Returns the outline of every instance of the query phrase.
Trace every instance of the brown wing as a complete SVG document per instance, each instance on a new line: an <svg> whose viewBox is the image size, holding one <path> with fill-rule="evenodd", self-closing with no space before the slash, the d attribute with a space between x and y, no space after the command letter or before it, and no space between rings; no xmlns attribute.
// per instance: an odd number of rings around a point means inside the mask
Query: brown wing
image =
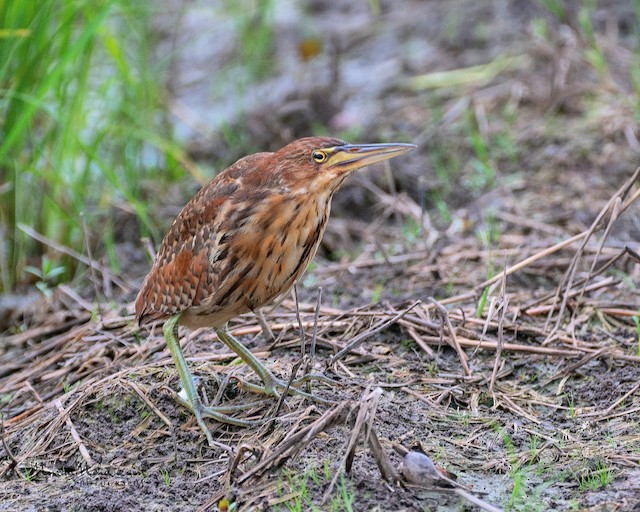
<svg viewBox="0 0 640 512"><path fill-rule="evenodd" d="M226 233L233 208L231 198L241 190L243 176L271 153L260 153L242 159L217 176L194 196L184 208L173 223L162 243L151 271L145 279L136 300L136 318L140 324L168 318L172 315L200 305L204 300L213 295L223 283L225 276L220 273L215 260L224 259Z"/></svg>

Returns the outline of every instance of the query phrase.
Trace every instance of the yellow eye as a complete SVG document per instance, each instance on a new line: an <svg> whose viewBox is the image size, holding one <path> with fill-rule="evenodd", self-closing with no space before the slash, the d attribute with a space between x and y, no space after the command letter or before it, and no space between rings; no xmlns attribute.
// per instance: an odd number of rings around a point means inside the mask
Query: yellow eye
<svg viewBox="0 0 640 512"><path fill-rule="evenodd" d="M312 157L313 161L317 163L322 163L326 161L327 159L327 155L325 152L318 150L314 151L313 150Z"/></svg>

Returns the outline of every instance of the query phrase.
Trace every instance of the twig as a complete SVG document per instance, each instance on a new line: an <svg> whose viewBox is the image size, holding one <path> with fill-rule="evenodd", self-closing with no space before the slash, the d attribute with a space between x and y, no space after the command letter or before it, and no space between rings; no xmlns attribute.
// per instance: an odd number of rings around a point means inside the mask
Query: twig
<svg viewBox="0 0 640 512"><path fill-rule="evenodd" d="M80 437L73 423L70 418L68 412L64 408L61 403L60 399L56 399L54 403L60 414L64 419L66 424L70 431L72 437L78 446L79 451L81 455L89 467L91 467L95 464Z"/></svg>
<svg viewBox="0 0 640 512"><path fill-rule="evenodd" d="M374 429L372 429L368 437L368 442L369 448L377 463L382 476L387 481L393 483L398 481L400 477L396 470L391 464L388 457L384 451L380 442Z"/></svg>
<svg viewBox="0 0 640 512"><path fill-rule="evenodd" d="M506 293L506 275L502 281L500 296L495 301L492 299L489 313L486 320L490 321L491 317L491 310L495 305L497 300L498 305L495 308L495 312L499 314L498 321L497 346L492 373L489 386L489 393L493 394L494 387L501 360L501 356L504 345L504 321L508 307L509 299ZM488 324L485 324L483 331L483 337L486 332Z"/></svg>
<svg viewBox="0 0 640 512"><path fill-rule="evenodd" d="M597 411L597 412L581 414L580 417L598 416L600 420L601 419L609 414L617 407L626 400L640 388L640 382L639 382L634 386L626 393L612 404L604 411Z"/></svg>
<svg viewBox="0 0 640 512"><path fill-rule="evenodd" d="M560 228L551 227L547 225L529 218L522 217L502 210L497 209L491 213L498 219L499 219L514 225L518 225L527 227L555 237L563 236L567 233Z"/></svg>
<svg viewBox="0 0 640 512"><path fill-rule="evenodd" d="M93 305L84 299L74 290L70 287L64 284L57 285L57 289L62 292L74 301L84 309L90 313L94 312L93 311Z"/></svg>
<svg viewBox="0 0 640 512"><path fill-rule="evenodd" d="M94 289L95 298L97 305L97 316L100 322L102 320L102 309L99 295L99 291L96 278L94 265L93 264L94 260L93 258L91 249L87 232L86 220L83 212L81 212L80 215L81 224L87 252L88 260L92 263L89 267L93 285Z"/></svg>
<svg viewBox="0 0 640 512"><path fill-rule="evenodd" d="M467 362L467 357L461 347L457 337L456 332L451 322L448 312L444 306L442 305L432 297L428 298L429 303L433 304L442 317L447 326L451 339L451 343L448 343L457 353L466 375L471 375L471 371Z"/></svg>
<svg viewBox="0 0 640 512"><path fill-rule="evenodd" d="M629 191L640 175L640 167L638 167L631 177L616 192L601 210L589 229L582 233L584 235L582 243L576 252L569 267L566 272L562 282L557 289L553 304L555 306L561 294L563 295L562 301L555 325L549 334L548 338L552 337L559 328L563 314L565 308L568 300L568 293L572 287L573 280L577 269L577 264L584 250L588 241L600 225L602 220L608 215L610 216L610 221L606 227L604 241L612 223L639 195L640 189L627 201L620 205L622 199ZM554 307L550 311L545 330L551 318Z"/></svg>
<svg viewBox="0 0 640 512"><path fill-rule="evenodd" d="M367 259L346 263L340 263L332 264L331 266L322 268L314 268L314 274L323 275L321 274L334 273L340 270L346 270L354 268L361 268L385 265L395 265L415 260L421 260L425 258L426 251L422 251L420 252L389 256L387 261L376 258Z"/></svg>
<svg viewBox="0 0 640 512"><path fill-rule="evenodd" d="M232 335L237 336L241 336L258 333L262 328L258 325L247 325L230 328L230 330ZM331 327L337 330L343 329L349 326L351 324L346 321L341 321L330 320L318 322L318 325L324 327ZM280 322L276 323L272 323L271 328L274 332L286 330L291 328L291 323L287 322ZM312 328L314 323L310 321L308 322L302 322L304 328Z"/></svg>
<svg viewBox="0 0 640 512"><path fill-rule="evenodd" d="M503 509L498 508L474 495L468 491L460 488L455 488L453 492L457 494L470 503L488 512L503 512Z"/></svg>
<svg viewBox="0 0 640 512"><path fill-rule="evenodd" d="M304 351L300 359L292 366L291 373L286 386L280 396L273 414L271 418L276 418L278 415L283 403L289 392L290 387L295 379L297 373L305 358Z"/></svg>
<svg viewBox="0 0 640 512"><path fill-rule="evenodd" d="M383 330L396 322L403 317L419 304L421 304L421 300L417 300L406 309L392 318L378 322L374 327L366 331L355 337L352 341L336 354L331 359L328 364L329 366L334 364L350 351L355 348L366 339L374 334Z"/></svg>
<svg viewBox="0 0 640 512"><path fill-rule="evenodd" d="M317 339L318 323L321 305L322 299L322 289L321 285L318 289L318 294L314 318L311 343L310 354L312 358L316 356L316 345Z"/></svg>
<svg viewBox="0 0 640 512"><path fill-rule="evenodd" d="M474 287L475 290L481 290L486 287L494 284L501 279L504 275L508 276L547 256L548 256L576 242L581 240L587 235L588 231L585 231L566 240L558 243L535 254L510 267L491 278L479 284Z"/></svg>
<svg viewBox="0 0 640 512"><path fill-rule="evenodd" d="M593 350L585 348L577 347L573 349L562 349L539 346L534 346L510 343L504 343L503 349L507 351L522 352L549 356L578 357L584 354L593 352ZM459 342L462 347L479 348L495 351L497 348L497 341L481 341L463 338L459 338ZM631 362L640 363L640 356L629 355L619 352L607 352L606 355L615 360L622 360ZM431 344L449 344L441 340L440 337L432 336Z"/></svg>
<svg viewBox="0 0 640 512"><path fill-rule="evenodd" d="M132 291L134 288L122 280L105 267L91 260L80 253L57 242L37 232L29 226L19 223L17 227L29 236L51 247L55 250L64 254L66 254L86 265L93 268L111 280L115 284L120 287L123 291L128 292Z"/></svg>
<svg viewBox="0 0 640 512"><path fill-rule="evenodd" d="M302 447L312 440L319 433L333 424L338 421L350 406L349 402L343 402L336 405L327 411L312 424L297 432L288 436L284 442L273 452L266 458L254 466L237 479L237 483L240 484L256 474L273 465L275 461L283 457L291 450Z"/></svg>
<svg viewBox="0 0 640 512"><path fill-rule="evenodd" d="M173 429L173 425L171 421L160 411L140 388L135 382L128 380L123 381L133 390L160 419L162 421L171 429Z"/></svg>
<svg viewBox="0 0 640 512"><path fill-rule="evenodd" d="M427 354L428 358L432 360L436 358L435 352L425 343L417 332L414 328L410 326L406 326L406 329L410 337L414 340L421 350Z"/></svg>
<svg viewBox="0 0 640 512"><path fill-rule="evenodd" d="M344 455L339 465L340 469L343 465L346 472L349 474L355 453L355 449L357 441L369 415L373 414L370 410L375 407L379 399L383 392L381 388L377 388L371 391L369 385L363 393L354 426L346 446ZM338 469L335 474L323 495L321 503L324 504L330 496L341 473Z"/></svg>
<svg viewBox="0 0 640 512"><path fill-rule="evenodd" d="M303 357L306 353L306 336L304 328L301 320L299 306L297 290L297 286L294 285L292 292L294 298L296 319L297 319L299 329L300 333L301 353Z"/></svg>
<svg viewBox="0 0 640 512"><path fill-rule="evenodd" d="M6 440L5 434L4 423L4 413L0 409L0 437L5 451L11 462L6 468L4 468L0 476L6 472L17 467L19 463L15 457L10 449Z"/></svg>
<svg viewBox="0 0 640 512"><path fill-rule="evenodd" d="M587 354L577 362L570 365L566 367L560 372L553 376L545 380L542 386L546 386L555 380L563 378L572 374L574 371L583 366L593 359L611 351L610 347L603 347L595 351Z"/></svg>
<svg viewBox="0 0 640 512"><path fill-rule="evenodd" d="M609 277L585 287L581 290L585 292L589 292L603 288L617 285L620 281L613 278L614 277ZM535 316L552 310L557 307L557 304L548 304L535 307L528 305L523 309L526 314L530 316ZM580 291L575 289L568 294L570 298L574 297L580 293ZM546 296L547 300L552 296ZM537 303L543 302L539 300ZM577 283L578 285L583 283Z"/></svg>
<svg viewBox="0 0 640 512"><path fill-rule="evenodd" d="M618 197L612 204L612 211L600 244L594 257L589 270L580 291L577 299L577 303L580 304L586 291L589 280L593 279L596 265L613 225L619 216L622 199ZM572 315L572 323L578 311L578 308L574 308ZM620 254L624 254L626 252L622 250ZM565 293L571 292L568 288Z"/></svg>
<svg viewBox="0 0 640 512"><path fill-rule="evenodd" d="M592 278L602 273L606 270L625 254L629 253L633 258L633 252L627 247L615 255L604 264L596 271L588 277ZM520 308L522 310L527 312L533 307L554 297L555 292L553 292L542 296L528 303ZM588 282L589 278L582 278L576 282L576 286L579 286ZM576 292L572 292L573 295Z"/></svg>

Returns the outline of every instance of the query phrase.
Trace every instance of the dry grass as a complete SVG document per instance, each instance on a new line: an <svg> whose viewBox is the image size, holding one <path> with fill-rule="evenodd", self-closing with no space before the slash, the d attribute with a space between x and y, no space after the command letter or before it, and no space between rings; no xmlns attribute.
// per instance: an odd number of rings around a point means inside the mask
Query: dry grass
<svg viewBox="0 0 640 512"><path fill-rule="evenodd" d="M288 398L280 411L272 400L260 400L240 414L248 419L272 418L260 428L242 429L214 426L220 449L209 451L196 424L168 400L176 376L159 329L141 330L132 324L131 305L120 311L111 309L97 320L79 304L46 314L27 330L4 339L0 386L4 400L2 437L5 454L0 471L4 478L35 479L78 472L135 470L140 460L157 469L191 459L191 471L212 486L202 511L227 495L239 496L245 507L279 502L281 484L273 469L290 464L327 435L343 437L355 422L357 428L345 438L333 480L324 492L326 501L342 468L352 469L358 433L366 423L367 439L379 439L379 450L372 450L386 478L401 479L392 469L393 419L386 418L381 426L366 398L374 388L379 394L391 392L448 427L441 434L455 428L462 416L478 427L454 447L460 452L478 449L473 438L504 424L503 413L522 422L524 431L542 440L534 458L546 449L558 457L589 446L566 431L562 440L542 427L552 416L592 425L625 422L636 426L638 384L624 386L609 396L575 398L581 403L572 405L563 399L565 385L601 361L613 369L640 363L631 317L637 314L622 281L604 272L609 268L638 269L639 257L629 248L612 248L605 243L612 224L638 199L637 170L606 205L588 230L546 248L531 248L512 235L500 252L517 262L469 289L438 301L432 298L393 305L387 301L349 309L288 301L266 315L276 341L252 349L257 356L267 359L274 370L287 375L291 368L320 372L339 383L334 387L315 383L313 392L336 401L332 407L301 403L300 398ZM381 260L364 255L347 267L352 272L399 268L406 282L424 281L437 270L442 277L464 260L485 259L487 255L450 244L434 259L425 248L413 245L411 251ZM226 350L212 352L214 335L204 329L190 337L201 349L188 359L200 376L216 377L220 385L207 384L210 394L239 404L250 398L225 385L245 369L230 364L236 356ZM637 435L616 436L616 450L593 446L618 472L638 462ZM231 332L245 339L262 333L257 318L251 315L234 322ZM555 292L531 293L528 278L541 274L559 276ZM325 290L346 271L343 264L328 264L314 275ZM465 481L465 470L491 469L471 456L466 466L458 467L460 480ZM524 367L547 367L544 376L526 381L520 373ZM306 347L316 346L318 355L295 364L303 339ZM450 440L434 436L422 450L445 449ZM476 317L477 304L488 286L483 316ZM527 458L526 452L513 450L511 462ZM600 334L583 328L597 320ZM110 429L118 430L118 436L107 435Z"/></svg>

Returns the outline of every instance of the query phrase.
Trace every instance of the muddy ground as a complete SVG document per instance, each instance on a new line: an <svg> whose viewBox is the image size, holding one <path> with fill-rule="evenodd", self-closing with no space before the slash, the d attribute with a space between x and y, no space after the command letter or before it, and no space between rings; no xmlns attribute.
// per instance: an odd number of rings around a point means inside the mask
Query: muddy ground
<svg viewBox="0 0 640 512"><path fill-rule="evenodd" d="M240 428L208 422L219 446L209 448L193 417L171 399L179 381L158 327L140 329L134 324L131 303L150 264L131 218L119 244L127 275L117 277L98 267L100 310L96 309L90 272L45 300L38 295L7 311L0 349L0 396L3 412L0 464L0 511L225 510L226 500L240 510L477 510L443 480L412 488L397 474L383 480L380 464L399 467L402 448L424 453L471 495L504 510L640 510L640 326L640 293L638 167L638 90L630 76L638 57L638 17L629 2L603 2L587 13L578 2L563 2L564 14L555 17L539 1L462 1L328 2L315 0L277 7L273 18L275 65L246 85L232 87L239 56L232 36L241 29L211 7L171 5L157 15L161 53L172 47L175 57L169 106L179 133L204 170L227 164L248 151L274 149L296 137L322 131L358 142L398 140L419 145L415 152L354 176L335 199L334 212L321 251L297 289L298 296L265 313L277 340L267 340L253 314L233 321L231 328L274 372L286 379L314 342L318 349L295 371L325 375L336 383L312 382L312 391L328 404L289 397L281 405L268 398L238 416L273 420L255 427ZM209 330L188 335L185 352L209 399L246 404L257 399L234 385L237 377L255 378ZM187 179L180 191L169 191L157 222L165 228L198 184ZM359 412L366 421L351 458L346 457ZM361 335L360 345L333 362L335 354ZM375 434L382 448L377 453L369 440Z"/></svg>

